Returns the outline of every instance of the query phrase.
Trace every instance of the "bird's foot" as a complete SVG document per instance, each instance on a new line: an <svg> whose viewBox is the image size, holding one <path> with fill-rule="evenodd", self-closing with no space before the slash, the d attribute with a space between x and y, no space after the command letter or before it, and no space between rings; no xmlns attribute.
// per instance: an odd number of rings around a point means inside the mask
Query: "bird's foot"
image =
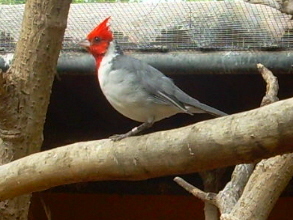
<svg viewBox="0 0 293 220"><path fill-rule="evenodd" d="M128 132L124 134L116 134L109 137L111 140L115 142L115 141L119 141L127 137L129 137L135 135L140 132L146 129L147 128L151 127L153 124L153 122L144 122L144 123L137 127L135 127L131 130Z"/></svg>
<svg viewBox="0 0 293 220"><path fill-rule="evenodd" d="M112 141L117 142L115 141L119 141L129 136L126 134L116 134L114 135L113 135L109 137Z"/></svg>

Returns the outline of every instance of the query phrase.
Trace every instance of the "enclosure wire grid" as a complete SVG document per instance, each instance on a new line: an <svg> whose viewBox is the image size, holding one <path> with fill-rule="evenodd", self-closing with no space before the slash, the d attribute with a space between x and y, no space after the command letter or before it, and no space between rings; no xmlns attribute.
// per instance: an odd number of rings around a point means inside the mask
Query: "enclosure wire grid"
<svg viewBox="0 0 293 220"><path fill-rule="evenodd" d="M70 51L74 51L79 49L78 42L86 37L87 34L98 24L107 17L111 16L110 24L113 32L118 42L124 50L164 50L168 51L205 50L249 50L253 49L262 50L272 50L276 49L289 50L293 48L292 22L291 17L267 6L250 4L242 1L195 1L167 2L158 0L157 2L149 3L92 3L72 4L70 9L67 27L63 43L63 50ZM0 4L0 51L5 52L13 52L19 36L24 8L24 4L14 4L8 5Z"/></svg>

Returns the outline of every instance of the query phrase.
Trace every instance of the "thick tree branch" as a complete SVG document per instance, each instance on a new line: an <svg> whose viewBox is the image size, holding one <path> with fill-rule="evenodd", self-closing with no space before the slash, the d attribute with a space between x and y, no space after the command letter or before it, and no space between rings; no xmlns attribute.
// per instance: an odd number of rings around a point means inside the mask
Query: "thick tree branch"
<svg viewBox="0 0 293 220"><path fill-rule="evenodd" d="M8 162L34 152L39 151L43 138L42 136L45 117L51 91L51 87L56 71L56 67L67 22L67 17L71 0L60 1L56 0L45 1L39 0L30 0L26 2L24 17L21 31L14 55L14 60L7 72L1 74L0 89L0 136L4 144L0 146L0 155L4 145L12 152L6 160L2 158L3 162ZM18 147L25 142L26 144L25 148ZM5 81L5 89L2 82Z"/></svg>
<svg viewBox="0 0 293 220"><path fill-rule="evenodd" d="M217 196L217 201L219 209L221 213L230 213L233 208L241 196L243 192L244 188L248 181L252 172L253 172L254 168L254 164L240 164L236 166L232 174L232 178L231 179L226 185L223 190L221 190Z"/></svg>
<svg viewBox="0 0 293 220"><path fill-rule="evenodd" d="M4 165L0 166L0 188L0 199L6 199L25 193L42 190L58 185L84 181L105 180L136 180L174 174L194 173L199 171L237 164L250 162L280 154L293 151L293 99L287 99L255 110L202 122L182 128L168 131L164 131L137 137L133 137L117 142L112 142L108 140L91 141L82 143L78 143L31 155Z"/></svg>
<svg viewBox="0 0 293 220"><path fill-rule="evenodd" d="M264 160L257 164L256 168L253 172L246 186L242 195L239 200L230 212L226 212L227 214L222 215L222 220L228 220L239 219L248 220L253 219L264 220L268 217L270 212L281 193L292 177L293 173L293 153L285 155L278 156ZM270 104L278 100L277 95L279 88L277 78L273 75L271 71L266 68L262 64L258 64L257 67L262 75L267 84L267 91L265 96L262 101L262 105Z"/></svg>
<svg viewBox="0 0 293 220"><path fill-rule="evenodd" d="M21 32L17 44L14 56L14 60L8 71L0 75L0 164L4 164L32 153L39 151L43 140L43 127L45 120L47 108L51 91L51 87L56 70L56 66L67 22L67 17L71 0L49 0L45 1L41 0L27 0L26 3ZM30 202L30 195L26 195L6 201L0 202L0 220L22 220L27 219L27 215Z"/></svg>
<svg viewBox="0 0 293 220"><path fill-rule="evenodd" d="M261 161L257 166L255 170L251 176L247 184L241 197L230 213L222 216L221 220L232 220L234 219L249 220L253 219L264 220L268 218L269 214L278 198L281 193L288 183L292 177L293 173L293 154L285 154L287 155L278 156Z"/></svg>
<svg viewBox="0 0 293 220"><path fill-rule="evenodd" d="M2 69L0 69L0 97L4 95L4 90L5 92L4 87L4 83L5 81L3 75Z"/></svg>
<svg viewBox="0 0 293 220"><path fill-rule="evenodd" d="M175 181L187 190L197 197L205 201L205 203L210 203L217 206L222 214L221 217L222 220L231 220L236 218L237 219L266 219L277 198L290 179L290 172L285 172L282 165L291 167L290 159L287 159L288 155L284 155L284 156L272 158L263 161L259 163L251 179L250 176L254 169L254 164L241 164L236 166L232 175L231 181L227 183L224 189L217 194L213 194L213 198L209 200L209 194L201 191L195 187L182 180L175 178ZM261 106L267 105L279 101L277 96L279 88L278 81L271 71L269 70L261 64L257 64L258 69L267 84L266 89L266 93L261 103ZM264 179L268 180L268 176L272 177L272 179L277 181L270 181L270 183L281 183L283 187L278 187L278 190L271 190L271 194L264 191L260 191L259 189ZM270 200L270 205L266 204L260 210L260 205L251 206L251 203L258 201L265 201ZM275 169L270 169L270 172L264 172L259 168L270 164ZM276 173L280 173L280 178L273 178L272 174ZM265 196L265 200L255 200L256 195L260 198ZM251 185L248 191L243 192L246 185ZM259 188L255 188L255 183L259 183ZM271 184L269 183L270 187L275 187ZM199 191L201 193L192 193ZM229 214L232 210L233 214ZM237 201L241 198L240 202Z"/></svg>
<svg viewBox="0 0 293 220"><path fill-rule="evenodd" d="M219 208L222 214L226 214L231 212L231 211L242 195L244 189L254 169L255 164L241 164L236 166L232 175L232 179L218 195L219 203ZM257 64L257 67L263 78L266 83L266 92L263 98L260 106L264 106L275 102L279 100L277 96L279 89L278 81L271 71L261 64Z"/></svg>

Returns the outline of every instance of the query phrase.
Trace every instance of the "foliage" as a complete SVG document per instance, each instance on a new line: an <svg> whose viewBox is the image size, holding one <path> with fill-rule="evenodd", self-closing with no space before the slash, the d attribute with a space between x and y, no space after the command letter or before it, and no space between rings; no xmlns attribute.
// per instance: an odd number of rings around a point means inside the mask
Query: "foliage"
<svg viewBox="0 0 293 220"><path fill-rule="evenodd" d="M25 0L0 0L0 4L24 4L25 2Z"/></svg>

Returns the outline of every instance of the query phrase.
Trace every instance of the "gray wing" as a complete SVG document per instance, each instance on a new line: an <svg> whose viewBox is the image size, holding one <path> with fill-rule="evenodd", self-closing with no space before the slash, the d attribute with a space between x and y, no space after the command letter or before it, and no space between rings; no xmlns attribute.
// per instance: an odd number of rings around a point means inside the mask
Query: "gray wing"
<svg viewBox="0 0 293 220"><path fill-rule="evenodd" d="M113 69L122 69L126 70L130 74L136 74L136 76L142 84L142 88L150 95L153 96L155 101L161 104L172 105L177 107L183 112L190 114L197 112L197 113L206 112L216 116L222 116L227 114L209 106L204 104L193 98L188 95L175 85L172 80L156 69L148 64L137 59L122 55L123 56L118 56L113 63Z"/></svg>

